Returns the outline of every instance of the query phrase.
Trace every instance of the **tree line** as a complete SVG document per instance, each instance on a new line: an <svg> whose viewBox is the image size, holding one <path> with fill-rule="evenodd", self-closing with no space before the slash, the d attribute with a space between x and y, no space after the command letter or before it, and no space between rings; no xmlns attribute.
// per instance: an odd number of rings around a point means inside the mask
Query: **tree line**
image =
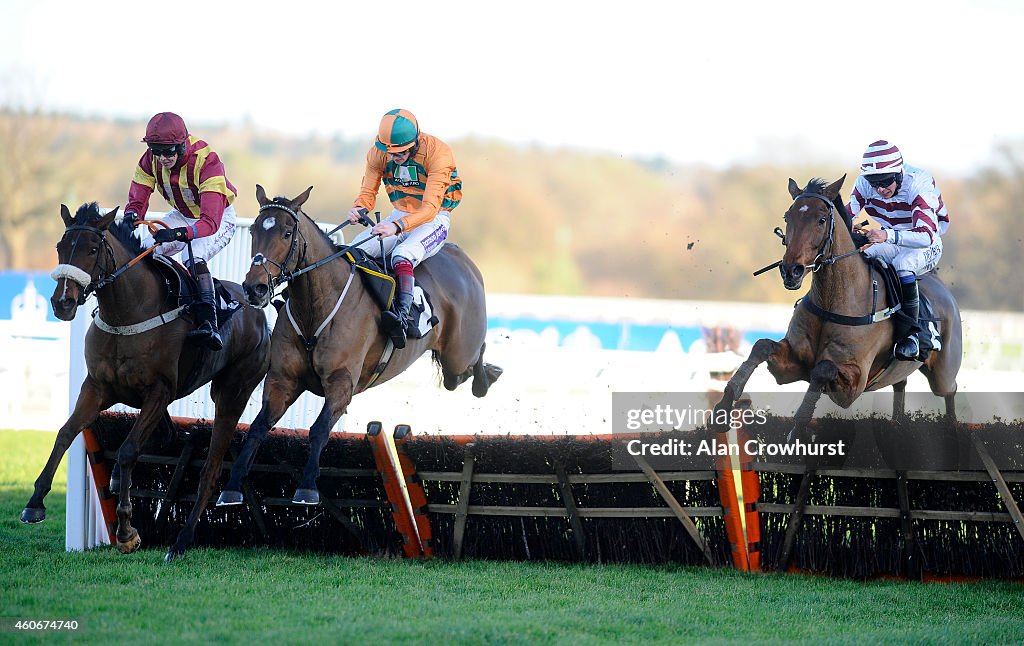
<svg viewBox="0 0 1024 646"><path fill-rule="evenodd" d="M681 299L792 302L796 295L783 289L775 273L753 278L750 272L781 257L782 248L772 231L791 202L786 186L790 176L803 186L811 177L836 178L847 172L846 196L856 176L857 155L852 153L849 167L746 164L723 169L672 165L659 158L647 160L478 139L450 140L464 184L464 201L453 214L451 240L463 246L482 269L489 291L504 292ZM143 151L144 122L98 120L58 114L5 110L0 116L0 269L51 269L57 261L54 246L64 228L58 216L60 202L73 208L92 200L106 206L124 205L136 161ZM994 150L991 163L965 177L937 177L952 218L939 271L963 308L1024 311L1024 292L1017 281L1016 260L1024 246L1019 224L1024 208L1024 142L1013 142ZM224 160L230 179L240 192L235 207L241 218L256 214L255 183L263 185L270 194L296 195L310 185L315 188L305 210L318 221L339 223L358 191L368 141L322 136L292 137L247 127L189 125L196 135L208 141ZM376 209L388 213L389 203L381 192ZM166 210L161 197L155 194L150 208Z"/></svg>

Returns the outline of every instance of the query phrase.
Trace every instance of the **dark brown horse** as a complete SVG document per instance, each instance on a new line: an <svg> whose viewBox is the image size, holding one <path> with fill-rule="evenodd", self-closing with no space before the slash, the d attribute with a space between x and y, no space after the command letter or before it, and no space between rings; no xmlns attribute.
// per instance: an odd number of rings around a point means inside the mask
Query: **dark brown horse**
<svg viewBox="0 0 1024 646"><path fill-rule="evenodd" d="M307 390L326 399L322 410L310 428L310 455L292 502L300 504L319 504L319 494L316 487L320 456L332 428L346 410L353 395L402 373L429 349L440 366L445 388L452 390L472 376L472 394L483 397L502 370L483 361L487 323L483 279L477 267L460 248L450 244L416 268L416 280L430 296L440 322L421 339L410 339L405 349L397 350L382 373L378 373L387 340L378 330L382 311L344 256L327 261L339 249L301 209L313 187L293 199L268 199L262 187L256 186L260 212L251 229L253 265L242 284L250 304L265 308L278 284L288 281L289 301L280 314L273 333L271 366L263 390L263 403L232 470L231 479L218 500L219 505L242 504L241 481L248 472L261 440L299 396Z"/></svg>
<svg viewBox="0 0 1024 646"><path fill-rule="evenodd" d="M954 299L934 271L920 278L920 291L930 299L939 322L942 350L931 354L925 362L893 360L893 322L888 318L869 323L875 312L889 308L884 289L880 289L876 301L872 284L885 285L881 276L860 254L845 222L850 219L839 194L846 176L826 186L822 180L811 180L803 190L790 178L789 191L794 201L786 213L785 252L780 269L786 289L798 290L810 268L813 274L811 287L804 299L811 302L796 308L783 341L760 339L727 385L719 407L730 410L755 368L764 361L779 384L808 381L810 385L797 413L792 437L801 436L823 391L839 406L847 408L863 393L892 385L895 390L893 417L903 417L906 377L919 369L926 375L933 393L945 398L946 414L953 419L956 378L962 361L962 335L960 314ZM823 316L812 312L813 305L836 316Z"/></svg>
<svg viewBox="0 0 1024 646"><path fill-rule="evenodd" d="M170 293L160 270L151 261L128 264L144 252L129 223L112 224L118 209L102 216L94 203L82 206L73 219L65 205L60 208L66 229L57 246L59 264L53 275L58 280L51 302L55 317L70 321L90 293L95 293L99 311L84 340L87 374L72 414L59 432L50 456L35 484L35 490L21 516L22 522L35 523L45 519L44 497L49 492L55 470L74 438L105 409L118 402L141 409L134 425L118 451L119 489L117 547L126 554L138 549L141 541L136 529L131 526L130 476L143 444L158 426L168 427L167 405L209 382L216 412L209 453L201 472L198 497L187 520L167 558L182 554L192 542L195 526L210 497L225 454L250 395L269 368L270 333L264 314L247 306L234 313L221 331L225 344L220 352L211 353L184 342L193 325L189 318L179 315L177 299ZM238 301L244 297L239 284L223 283Z"/></svg>

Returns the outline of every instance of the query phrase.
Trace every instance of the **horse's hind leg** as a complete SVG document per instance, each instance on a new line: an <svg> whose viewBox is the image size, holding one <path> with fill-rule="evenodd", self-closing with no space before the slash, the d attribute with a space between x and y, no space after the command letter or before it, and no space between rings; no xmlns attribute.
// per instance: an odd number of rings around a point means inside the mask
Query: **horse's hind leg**
<svg viewBox="0 0 1024 646"><path fill-rule="evenodd" d="M474 364L473 369L473 378L472 391L475 397L484 397L487 393L490 387L501 375L503 371L500 367L493 364L484 363L483 358L486 344L482 344L480 350L477 360Z"/></svg>
<svg viewBox="0 0 1024 646"><path fill-rule="evenodd" d="M264 361L263 372L259 371L259 362L254 366L235 366L229 369L228 382L221 384L216 378L211 388L211 395L215 403L216 413L208 454L201 471L196 501L187 519L174 544L165 556L165 561L170 561L183 554L193 544L195 528L210 499L215 484L220 475L224 456L227 452L237 427L238 422L252 393L265 374L266 366Z"/></svg>
<svg viewBox="0 0 1024 646"><path fill-rule="evenodd" d="M481 343L478 351L470 359L466 352L459 350L455 352L448 351L438 352L438 361L442 368L443 384L447 390L452 391L471 377L473 378L472 391L476 397L482 397L486 395L490 386L500 377L503 372L501 368L492 364L485 363L483 359L486 343Z"/></svg>
<svg viewBox="0 0 1024 646"><path fill-rule="evenodd" d="M33 524L43 521L47 515L43 501L51 488L54 475L65 453L79 433L98 416L99 412L112 403L105 400L99 388L87 378L83 384L73 412L58 433L48 460L35 482L34 491L20 517L23 523Z"/></svg>
<svg viewBox="0 0 1024 646"><path fill-rule="evenodd" d="M118 451L118 463L120 467L121 477L117 510L118 524L116 535L116 548L126 555L137 550L141 542L138 532L131 525L132 507L130 497L131 474L140 453L140 446L145 442L161 419L172 398L169 387L165 384L159 382L152 386L135 422Z"/></svg>
<svg viewBox="0 0 1024 646"><path fill-rule="evenodd" d="M895 383L892 385L894 394L892 418L894 422L901 422L905 420L905 391L907 383L906 379Z"/></svg>
<svg viewBox="0 0 1024 646"><path fill-rule="evenodd" d="M354 387L354 380L350 371L345 367L331 374L324 384L325 402L320 414L311 426L309 435L310 449L307 463L304 469L302 478L294 494L292 502L297 504L312 505L319 504L320 498L316 483L320 470L320 458L328 440L331 430L345 411L352 398Z"/></svg>

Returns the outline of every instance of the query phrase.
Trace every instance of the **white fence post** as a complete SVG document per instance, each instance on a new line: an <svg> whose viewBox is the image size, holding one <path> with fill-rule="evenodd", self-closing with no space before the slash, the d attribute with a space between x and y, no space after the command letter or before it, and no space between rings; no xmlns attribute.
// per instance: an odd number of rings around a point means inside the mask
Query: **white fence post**
<svg viewBox="0 0 1024 646"><path fill-rule="evenodd" d="M74 441L66 454L68 468L66 502L66 551L78 551L110 543L86 454L84 438L81 434ZM71 323L71 336L68 384L68 415L74 410L82 384L87 374L84 355L81 351L84 343L84 337L91 321L88 311L83 308Z"/></svg>

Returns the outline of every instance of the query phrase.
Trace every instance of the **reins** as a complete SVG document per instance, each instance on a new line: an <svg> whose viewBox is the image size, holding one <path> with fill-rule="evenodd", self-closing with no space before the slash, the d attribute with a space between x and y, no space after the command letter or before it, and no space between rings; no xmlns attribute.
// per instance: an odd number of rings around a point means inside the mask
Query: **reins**
<svg viewBox="0 0 1024 646"><path fill-rule="evenodd" d="M834 206L831 200L820 194L804 192L797 196L794 201L804 197L817 199L823 201L828 208L829 228L820 245L818 253L814 260L811 264L801 265L804 269L809 269L815 274L822 269L841 260L861 253L866 246L838 255L824 256L830 250L834 241L835 218L834 213ZM755 277L781 265L783 261L781 259L752 273ZM780 227L776 227L772 232L781 239L782 245L786 246L787 242L784 233Z"/></svg>
<svg viewBox="0 0 1024 646"><path fill-rule="evenodd" d="M306 273L325 265L346 254L352 249L379 238L373 235L362 241L344 246L337 251L311 264L293 271L288 269L297 246L298 239L301 234L299 230L299 213L286 205L275 203L268 203L260 207L259 212L272 209L279 209L290 215L293 221L291 246L283 262L279 263L260 253L254 256L251 263L252 267L262 266L267 274L269 284L273 290L282 283L286 283ZM265 267L264 264L270 264L278 268L279 274L273 277ZM303 250L296 265L304 259L308 244L303 236ZM346 221L330 231L327 236L349 225L351 221ZM364 216L360 223L369 226L373 222Z"/></svg>

